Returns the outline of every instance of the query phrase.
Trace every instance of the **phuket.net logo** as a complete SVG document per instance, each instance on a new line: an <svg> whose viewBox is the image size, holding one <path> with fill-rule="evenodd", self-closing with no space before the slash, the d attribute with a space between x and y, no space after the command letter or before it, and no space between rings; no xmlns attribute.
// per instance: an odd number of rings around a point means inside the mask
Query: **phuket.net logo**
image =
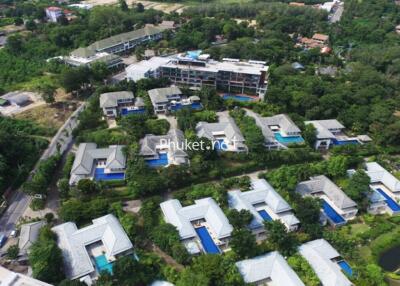
<svg viewBox="0 0 400 286"><path fill-rule="evenodd" d="M182 141L178 141L172 140L166 138L160 139L160 145L164 147L164 148L168 148L173 150L192 151L206 151L215 150L219 151L228 149L228 145L224 139L210 140L189 141L188 138ZM234 149L235 148L237 140L234 137L230 142Z"/></svg>

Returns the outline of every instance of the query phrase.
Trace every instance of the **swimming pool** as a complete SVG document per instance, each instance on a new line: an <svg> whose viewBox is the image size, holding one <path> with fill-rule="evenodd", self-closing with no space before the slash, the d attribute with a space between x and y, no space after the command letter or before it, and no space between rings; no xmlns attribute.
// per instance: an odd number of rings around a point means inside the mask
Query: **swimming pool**
<svg viewBox="0 0 400 286"><path fill-rule="evenodd" d="M152 159L146 160L146 162L148 166L153 168L162 167L168 165L168 158L167 153L160 153L158 159Z"/></svg>
<svg viewBox="0 0 400 286"><path fill-rule="evenodd" d="M277 141L283 144L298 143L303 143L304 141L304 139L300 136L287 136L283 137L279 132L275 132L277 133L274 133L274 136Z"/></svg>
<svg viewBox="0 0 400 286"><path fill-rule="evenodd" d="M332 139L333 146L334 145L344 145L355 144L359 144L359 141L354 139L350 140L342 140Z"/></svg>
<svg viewBox="0 0 400 286"><path fill-rule="evenodd" d="M96 181L97 181L104 180L102 181L111 180L124 180L125 178L125 173L104 173L104 168L96 168L95 170L94 177Z"/></svg>
<svg viewBox="0 0 400 286"><path fill-rule="evenodd" d="M394 212L399 212L400 210L400 205L384 192L382 189L378 188L375 190L378 191L385 199L385 201L389 208Z"/></svg>
<svg viewBox="0 0 400 286"><path fill-rule="evenodd" d="M207 253L214 254L219 254L220 252L220 250L214 242L206 228L206 227L203 226L195 229L197 234L198 235L200 239L205 252Z"/></svg>
<svg viewBox="0 0 400 286"><path fill-rule="evenodd" d="M146 110L144 108L140 109L132 109L122 108L121 111L121 115L124 116L132 114L144 114Z"/></svg>
<svg viewBox="0 0 400 286"><path fill-rule="evenodd" d="M259 210L258 212L262 218L266 221L272 221L272 217L264 210Z"/></svg>
<svg viewBox="0 0 400 286"><path fill-rule="evenodd" d="M201 50L196 50L194 51L188 51L187 53L187 57L191 58L192 59L196 59L194 60L198 59L199 55L200 56L202 52Z"/></svg>
<svg viewBox="0 0 400 286"><path fill-rule="evenodd" d="M180 110L183 108L190 108L195 110L199 110L203 108L202 107L201 103L197 102L196 103L192 103L189 105L183 105L180 103L175 104L170 106L171 111L175 111Z"/></svg>
<svg viewBox="0 0 400 286"><path fill-rule="evenodd" d="M101 255L101 256L94 257L95 263L96 268L99 273L103 271L107 271L108 273L113 274L113 264L112 262L108 262L106 257L105 255Z"/></svg>
<svg viewBox="0 0 400 286"><path fill-rule="evenodd" d="M255 101L257 99L247 96L235 95L225 94L221 97L225 100L231 99L234 100L238 101L245 102Z"/></svg>
<svg viewBox="0 0 400 286"><path fill-rule="evenodd" d="M353 275L353 271L349 264L346 261L342 260L343 261L339 261L338 264L341 268L347 275L351 277Z"/></svg>
<svg viewBox="0 0 400 286"><path fill-rule="evenodd" d="M324 200L323 201L323 210L324 212L334 224L342 224L346 222L344 218L340 215Z"/></svg>

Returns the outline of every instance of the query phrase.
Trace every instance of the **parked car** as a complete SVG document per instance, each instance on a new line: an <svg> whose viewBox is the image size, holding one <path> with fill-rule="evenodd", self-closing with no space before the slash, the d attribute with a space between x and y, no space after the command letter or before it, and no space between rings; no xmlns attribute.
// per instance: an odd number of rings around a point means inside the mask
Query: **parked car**
<svg viewBox="0 0 400 286"><path fill-rule="evenodd" d="M7 236L4 234L0 234L0 248L2 248L7 240Z"/></svg>
<svg viewBox="0 0 400 286"><path fill-rule="evenodd" d="M10 237L14 238L15 236L16 238L17 232L15 229L11 231L10 236Z"/></svg>

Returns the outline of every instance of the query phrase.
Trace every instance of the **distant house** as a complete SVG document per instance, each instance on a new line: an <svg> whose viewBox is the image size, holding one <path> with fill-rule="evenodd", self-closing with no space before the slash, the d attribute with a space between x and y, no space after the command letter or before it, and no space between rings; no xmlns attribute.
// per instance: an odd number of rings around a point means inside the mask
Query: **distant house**
<svg viewBox="0 0 400 286"><path fill-rule="evenodd" d="M280 114L268 117L263 117L253 112L248 111L248 115L254 118L256 124L261 130L264 137L264 144L269 150L274 149L286 149L291 144L297 144L305 142L301 135L301 131L288 115L284 114Z"/></svg>
<svg viewBox="0 0 400 286"><path fill-rule="evenodd" d="M96 50L91 48L78 48L70 53L69 57L64 57L64 61L69 65L78 67L81 66L85 66L89 67L96 63L104 63L108 68L112 68L117 67L123 65L122 59L118 55L114 55L107 52L96 52Z"/></svg>
<svg viewBox="0 0 400 286"><path fill-rule="evenodd" d="M75 159L71 170L71 174L69 183L73 185L79 182L79 180L87 178L97 180L123 180L125 176L126 158L123 152L124 145L111 145L107 148L97 148L96 143L81 143L75 155Z"/></svg>
<svg viewBox="0 0 400 286"><path fill-rule="evenodd" d="M0 266L0 285L9 286L52 286L52 285L20 273L14 272L7 269L2 266Z"/></svg>
<svg viewBox="0 0 400 286"><path fill-rule="evenodd" d="M215 149L223 151L240 152L246 152L249 150L245 144L245 140L240 130L232 118L229 117L224 119L217 123L199 122L196 127L196 132L198 137L203 137L207 138L212 141L213 145Z"/></svg>
<svg viewBox="0 0 400 286"><path fill-rule="evenodd" d="M18 244L19 250L19 254L21 255L25 255L29 252L28 251L31 246L38 238L40 230L45 224L45 222L43 221L38 221L36 222L28 223L21 226Z"/></svg>
<svg viewBox="0 0 400 286"><path fill-rule="evenodd" d="M173 165L189 164L188 156L184 149L184 144L185 140L184 135L182 131L178 129L172 129L165 135L159 135L147 134L140 142L140 155L143 156L147 163L151 167L161 167Z"/></svg>
<svg viewBox="0 0 400 286"><path fill-rule="evenodd" d="M267 221L278 220L284 224L289 231L297 230L299 223L299 221L293 213L292 209L288 203L283 199L267 181L262 179L252 181L251 186L251 190L244 192L238 190L228 191L228 202L230 208L238 210L248 210L253 215L253 219L250 224L249 227L256 236L257 239L263 239L267 236L265 235L264 222Z"/></svg>
<svg viewBox="0 0 400 286"><path fill-rule="evenodd" d="M49 21L52 22L56 23L59 17L60 18L63 14L63 9L59 7L51 6L52 7L47 7L45 10L46 16Z"/></svg>
<svg viewBox="0 0 400 286"><path fill-rule="evenodd" d="M294 286L304 286L304 284L278 251L274 251L269 253L252 258L236 262L236 265L245 283L250 283L253 285L271 285Z"/></svg>
<svg viewBox="0 0 400 286"><path fill-rule="evenodd" d="M350 266L343 259L340 255L326 240L322 239L311 241L304 244L299 247L299 251L302 256L306 259L320 280L322 285L327 286L349 286L353 285L349 279L345 276L344 272L351 276L352 270Z"/></svg>
<svg viewBox="0 0 400 286"><path fill-rule="evenodd" d="M345 224L347 221L355 218L358 211L357 208L357 204L346 195L340 188L324 175L311 177L308 181L300 182L296 188L296 192L303 196L311 196L322 200L323 215L332 225L337 226Z"/></svg>
<svg viewBox="0 0 400 286"><path fill-rule="evenodd" d="M182 242L191 254L195 254L201 252L216 254L227 249L233 228L229 223L229 222L222 210L212 198L204 198L195 201L193 205L183 207L179 201L175 199L166 201L160 204L161 209L164 216L165 221L175 226L179 233Z"/></svg>
<svg viewBox="0 0 400 286"><path fill-rule="evenodd" d="M319 48L321 52L321 53L326 54L324 53L329 53L331 50L329 46L329 36L327 35L322 34L318 33L316 33L311 37L313 38L302 37L298 38L298 40L295 46L297 47L301 47L305 49L312 49Z"/></svg>
<svg viewBox="0 0 400 286"><path fill-rule="evenodd" d="M119 115L125 115L133 113L142 113L145 111L145 107L144 100L140 97L134 98L133 92L127 91L120 91L116 92L112 92L104 93L100 95L100 106L103 110L103 114L108 117L116 117Z"/></svg>
<svg viewBox="0 0 400 286"><path fill-rule="evenodd" d="M199 97L195 96L192 96L188 98L184 96L179 88L175 86L170 87L153 89L148 91L149 96L153 105L155 113L167 113L172 111L176 111L184 107L188 107L194 109L198 109L202 108Z"/></svg>
<svg viewBox="0 0 400 286"><path fill-rule="evenodd" d="M348 137L344 132L345 128L340 122L335 119L328 120L321 120L305 121L305 124L311 124L315 127L316 131L316 136L315 149L323 149L327 150L333 145L362 144L371 141L371 138L365 135L360 135L356 137Z"/></svg>
<svg viewBox="0 0 400 286"><path fill-rule="evenodd" d="M114 215L109 214L93 220L91 225L78 229L74 222L67 222L56 226L51 229L57 234L57 243L62 252L64 263L65 273L68 279L72 280L80 278L91 279L95 279L101 271L108 271L111 275L112 267L112 263L120 257L125 256L132 253L133 246L127 235L117 219Z"/></svg>
<svg viewBox="0 0 400 286"><path fill-rule="evenodd" d="M388 213L392 215L400 214L400 205L397 203L400 198L400 180L393 175L376 162L369 162L365 164L366 170L365 169L366 174L370 177L371 183L371 187L373 191L371 198L372 203L369 208L370 213Z"/></svg>

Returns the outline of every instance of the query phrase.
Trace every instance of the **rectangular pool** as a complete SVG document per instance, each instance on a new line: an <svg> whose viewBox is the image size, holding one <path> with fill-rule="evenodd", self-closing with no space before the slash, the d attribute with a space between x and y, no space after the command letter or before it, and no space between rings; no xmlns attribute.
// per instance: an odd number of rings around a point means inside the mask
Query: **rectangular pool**
<svg viewBox="0 0 400 286"><path fill-rule="evenodd" d="M334 145L340 145L359 144L359 141L354 139L352 140L342 140L332 139L333 146Z"/></svg>
<svg viewBox="0 0 400 286"><path fill-rule="evenodd" d="M197 234L199 237L201 241L203 247L206 253L213 254L219 254L220 252L220 250L214 242L206 228L206 227L203 226L195 229Z"/></svg>
<svg viewBox="0 0 400 286"><path fill-rule="evenodd" d="M192 103L187 105L184 105L180 103L175 104L170 106L171 111L177 111L182 109L183 108L190 108L194 110L199 110L203 108L201 104L202 103L197 102L196 103Z"/></svg>
<svg viewBox="0 0 400 286"><path fill-rule="evenodd" d="M400 205L394 200L383 191L382 189L378 188L375 190L378 191L385 199L385 201L389 208L394 212L399 212L400 210Z"/></svg>
<svg viewBox="0 0 400 286"><path fill-rule="evenodd" d="M324 200L323 201L323 210L324 212L334 224L342 224L346 222L346 220L340 215Z"/></svg>
<svg viewBox="0 0 400 286"><path fill-rule="evenodd" d="M353 271L349 264L346 261L342 260L343 261L339 261L338 264L343 271L349 276L351 277L353 275Z"/></svg>
<svg viewBox="0 0 400 286"><path fill-rule="evenodd" d="M168 165L168 157L167 153L163 153L159 154L159 159L152 159L146 160L147 165L152 168L156 168L161 167Z"/></svg>
<svg viewBox="0 0 400 286"><path fill-rule="evenodd" d="M96 268L99 273L103 271L105 271L111 274L113 274L113 264L112 262L108 262L106 257L105 255L101 255L94 258Z"/></svg>
<svg viewBox="0 0 400 286"><path fill-rule="evenodd" d="M94 177L96 181L97 181L104 180L102 181L111 180L124 180L125 178L125 173L104 173L104 168L96 168L95 170Z"/></svg>
<svg viewBox="0 0 400 286"><path fill-rule="evenodd" d="M245 102L255 101L256 99L252 97L247 96L235 95L225 94L221 97L225 100L229 100L230 99L238 101Z"/></svg>
<svg viewBox="0 0 400 286"><path fill-rule="evenodd" d="M262 218L266 221L272 221L272 217L264 210L259 210L258 212Z"/></svg>
<svg viewBox="0 0 400 286"><path fill-rule="evenodd" d="M124 116L132 114L143 114L147 111L144 108L140 109L132 109L122 108L121 111L121 115Z"/></svg>
<svg viewBox="0 0 400 286"><path fill-rule="evenodd" d="M303 143L304 141L304 139L300 136L282 136L279 132L276 132L275 134L274 132L274 136L277 141L283 144L298 143Z"/></svg>

